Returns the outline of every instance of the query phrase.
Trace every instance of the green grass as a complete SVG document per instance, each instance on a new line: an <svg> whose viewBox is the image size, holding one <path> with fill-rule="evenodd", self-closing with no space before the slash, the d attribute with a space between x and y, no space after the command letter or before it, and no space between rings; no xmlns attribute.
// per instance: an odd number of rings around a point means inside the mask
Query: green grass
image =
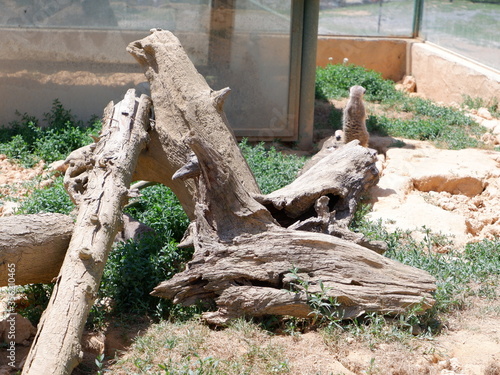
<svg viewBox="0 0 500 375"><path fill-rule="evenodd" d="M226 348L227 342L220 342L213 336L212 331L196 319L182 324L165 321L153 326L142 336L137 338L134 343L131 351L133 355L117 360L116 364L111 367L112 373L143 374L209 375L256 374L285 374L290 372L289 361L282 347L270 340L270 334L256 324L243 319L239 319L232 322L226 330L226 335L231 338L231 342L238 347L240 355L212 355L213 352L221 353L225 351L229 354Z"/></svg>
<svg viewBox="0 0 500 375"><path fill-rule="evenodd" d="M466 306L469 296L496 299L500 278L500 240L487 240L467 246L463 251L449 250L444 254L433 251L450 245L446 238L431 233L424 227L425 241L416 241L406 232L387 233L380 222L371 222L365 219L370 207L361 205L352 224L352 229L363 233L369 238L385 241L388 245L387 256L406 264L426 270L437 278L436 305L421 317L413 309L404 315L390 318L376 314L369 314L350 322L341 322L335 314L327 315L324 311L334 311L336 301L326 299L320 294L311 296L310 300L315 311L322 312L326 319L317 319L321 314L306 320L270 317L263 320L261 326L273 331L285 332L292 335L305 330L321 327L335 336L340 331L373 342L410 339L413 328L419 326L425 334L437 333L446 314ZM142 190L140 199L125 211L133 217L154 229L154 234L145 234L138 240L118 244L110 255L105 269L97 302L90 313L89 326L102 327L111 314L118 315L135 314L174 321L185 321L201 311L199 306L188 308L174 305L169 301L152 297L148 294L159 282L168 279L181 270L192 255L192 249L178 249L177 245L187 227L189 221L174 194L165 186L157 185ZM420 99L411 99L395 91L376 74L368 73L364 84L369 87L368 96L385 106L413 113L414 119L399 123L390 118L374 117L370 119L370 126L394 134L399 131L419 139L429 139L448 147L460 148L473 141L464 135L458 136L460 129L465 129L463 135L474 131L475 124L461 112ZM133 362L137 372L154 370L158 373L184 373L193 368L217 374L251 371L258 361L269 368L269 373L287 373L287 360L277 352L254 347L249 349L251 361L227 362L210 357L198 349L184 355L180 363L173 359L158 363L140 356ZM268 148L262 143L252 146L245 139L240 146L263 192L268 193L290 183L304 163L306 158L282 154L273 147ZM17 134L12 130L0 132L3 140L0 147L13 148L12 141L27 145L37 144L32 138L37 134L46 135L45 142L54 143L53 132L58 132L60 139L78 139L77 146L85 139L73 135L76 128L80 135L91 129L64 125L68 123L69 112L57 104L48 117L56 127L41 130L28 124L37 122L32 118L26 126L17 126ZM69 213L73 206L63 188L62 178L58 178L51 187L35 191L21 206L20 213L54 212ZM50 286L30 286L25 289L37 308L23 313L37 321L50 293ZM17 160L34 160L42 157L40 151L50 146L18 148ZM155 353L153 341L149 342L146 336L137 341L138 349ZM349 66L353 73L362 79L366 74L358 68ZM470 107L485 104L477 99L468 99ZM162 345L179 345L174 336L168 342L164 340ZM354 80L333 86L346 88L352 85ZM454 134L449 140L443 130ZM111 312L108 302L110 298L114 301ZM342 66L341 73L351 72Z"/></svg>
<svg viewBox="0 0 500 375"><path fill-rule="evenodd" d="M471 109L487 108L491 115L495 117L500 117L500 106L496 97L489 100L485 100L484 98L476 97L471 97L467 95L463 97L463 104L467 107Z"/></svg>
<svg viewBox="0 0 500 375"><path fill-rule="evenodd" d="M11 159L19 161L23 166L31 167L42 159L48 164L54 161L63 159L72 151L92 142L90 135L97 135L101 126L100 121L94 119L89 124L85 125L74 117L71 112L63 107L60 101L56 99L50 111L44 115L43 124L35 118L27 114L21 115L21 119L0 128L0 154L5 154Z"/></svg>
<svg viewBox="0 0 500 375"><path fill-rule="evenodd" d="M380 102L386 100L402 100L403 94L395 90L393 82L383 79L380 73L352 64L334 64L336 65L329 64L326 68L318 67L316 71L316 79L315 94L317 99L338 99L349 96L349 88L357 84L363 86L366 90L365 96L366 100Z"/></svg>
<svg viewBox="0 0 500 375"><path fill-rule="evenodd" d="M69 214L75 207L65 189L64 190L63 178L62 176L57 178L53 184L50 187L42 189L35 189L32 194L23 200L19 208L16 213L19 214L53 213Z"/></svg>
<svg viewBox="0 0 500 375"><path fill-rule="evenodd" d="M267 194L280 188L288 184L294 180L298 172L302 167L306 161L306 157L298 157L294 155L286 155L276 150L275 147L266 148L263 142L252 147L245 138L239 145L252 171L263 194Z"/></svg>
<svg viewBox="0 0 500 375"><path fill-rule="evenodd" d="M447 106L438 105L430 100L409 96L396 90L392 81L384 80L380 74L354 65L331 64L324 68L317 68L316 81L316 99L337 99L349 96L348 91L352 85L361 85L366 88L365 101L380 104L386 114L369 115L367 119L367 126L369 131L388 136L431 141L438 147L448 149L458 149L482 147L481 136L487 130L476 123L461 110ZM339 118L340 112L332 109L329 122L337 127L340 122ZM467 103L477 105L479 101L470 99ZM489 108L497 108L497 103L493 102Z"/></svg>
<svg viewBox="0 0 500 375"><path fill-rule="evenodd" d="M424 241L417 241L406 231L397 231L389 234L384 228L381 222L372 222L365 218L369 210L369 206L362 206L352 224L352 229L362 233L370 239L385 241L388 245L388 252L384 255L408 265L425 270L437 279L437 289L434 295L436 303L431 310L421 317L419 323L432 330L445 313L466 307L468 297L477 296L488 298L497 298L498 296L495 291L500 285L500 238L469 244L462 250L453 248L442 253L436 251L452 244L447 238L441 235L434 234L426 228L421 228L424 235Z"/></svg>
<svg viewBox="0 0 500 375"><path fill-rule="evenodd" d="M146 314L160 318L167 318L174 312L180 316L184 314L190 314L192 309L172 308L172 303L149 295L153 288L163 281L171 278L175 273L179 272L192 255L192 249L180 249L176 247L189 224L189 220L177 199L170 189L162 185L156 185L142 190L139 202L129 209L124 210L131 216L152 228L155 232L145 234L137 241L128 241L117 245L110 255L104 271L100 292L101 298L108 297L115 301L114 313Z"/></svg>

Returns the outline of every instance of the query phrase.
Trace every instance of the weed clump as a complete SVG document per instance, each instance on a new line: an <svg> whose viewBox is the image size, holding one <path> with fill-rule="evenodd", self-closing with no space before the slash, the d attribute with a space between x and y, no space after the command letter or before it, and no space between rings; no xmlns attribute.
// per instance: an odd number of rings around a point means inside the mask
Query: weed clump
<svg viewBox="0 0 500 375"><path fill-rule="evenodd" d="M355 65L330 64L324 68L318 68L316 76L316 98L324 100L348 97L349 87L359 84L367 89L365 97L368 102L380 104L387 114L377 114L368 116L367 121L368 130L381 135L431 141L438 147L446 149L460 149L483 146L480 139L485 130L461 110L448 106L438 105L430 100L410 96L395 89L394 82L382 78L381 74ZM464 103L471 107L476 107L484 102L478 100L468 99ZM490 107L492 111L497 110L498 106L495 101ZM341 123L337 119L335 123Z"/></svg>
<svg viewBox="0 0 500 375"><path fill-rule="evenodd" d="M90 135L97 135L101 127L101 121L94 119L86 125L76 119L70 111L65 109L57 98L53 103L51 110L44 115L44 126L36 118L27 114L21 115L21 120L10 123L8 127L0 127L0 154L5 154L8 158L19 161L24 167L31 167L43 159L47 163L66 158L69 153L92 142Z"/></svg>

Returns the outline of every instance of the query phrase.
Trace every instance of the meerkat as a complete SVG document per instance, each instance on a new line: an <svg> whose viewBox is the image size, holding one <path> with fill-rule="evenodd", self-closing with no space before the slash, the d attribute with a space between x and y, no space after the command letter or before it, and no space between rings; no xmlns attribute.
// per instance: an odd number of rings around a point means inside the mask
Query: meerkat
<svg viewBox="0 0 500 375"><path fill-rule="evenodd" d="M344 142L348 143L354 139L358 139L361 145L368 148L369 134L366 127L366 113L363 98L366 89L361 86L357 85L350 88L350 94L349 99L343 113L343 130Z"/></svg>

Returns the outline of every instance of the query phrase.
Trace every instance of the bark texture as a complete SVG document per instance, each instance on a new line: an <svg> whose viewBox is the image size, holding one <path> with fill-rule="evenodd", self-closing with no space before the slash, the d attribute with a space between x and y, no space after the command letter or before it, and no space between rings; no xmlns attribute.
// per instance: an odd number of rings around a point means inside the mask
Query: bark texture
<svg viewBox="0 0 500 375"><path fill-rule="evenodd" d="M47 308L39 324L37 333L25 363L22 374L31 375L47 374L56 375L69 374L82 358L80 341L84 325L90 308L94 302L105 264L114 239L122 224L122 208L131 194L129 190L132 174L135 169L139 153L147 144L151 102L148 97L143 96L137 102L134 90L129 90L122 101L115 106L111 102L105 110L102 133L99 141L84 152L84 159L70 155L70 165L65 176L65 183L74 200L78 205L78 213L75 226L69 247Z"/></svg>
<svg viewBox="0 0 500 375"><path fill-rule="evenodd" d="M72 218L66 215L49 213L51 214L23 215L0 217L0 287L8 285L7 268L8 263L15 265L15 285L22 285L33 283L50 283L53 279L58 274L71 238L74 226Z"/></svg>
<svg viewBox="0 0 500 375"><path fill-rule="evenodd" d="M238 146L222 109L226 98L230 91L229 87L216 91L211 89L189 59L179 41L172 33L158 29L153 29L148 37L130 44L127 49L143 68L150 85L152 99L154 104L155 122L150 132L151 140L148 148L141 154L134 179L139 179L158 182L170 187L179 199L188 216L192 219L194 210L194 198L197 194L195 184L190 180L172 179L172 175L189 161L191 151L183 142L183 137L192 130L199 136L220 152L248 191L254 193L259 193L259 188Z"/></svg>
<svg viewBox="0 0 500 375"><path fill-rule="evenodd" d="M197 179L199 193L195 211L196 221L193 228L195 252L185 271L162 283L153 290L153 295L171 299L176 303L189 305L201 300L210 303L215 301L218 310L203 314L207 321L216 324L223 324L231 319L245 315L256 316L274 314L307 317L311 310L307 300L312 293L322 293L324 298L333 297L339 303L338 314L346 319L366 312L375 311L387 313L399 313L409 307L419 305L423 311L432 306L434 301L430 293L435 289L435 280L427 272L407 266L384 257L363 247L327 234L294 230L281 227L268 210L249 194L221 155L200 139L195 136L187 140L197 157L202 173ZM308 286L307 292L302 286L305 282Z"/></svg>
<svg viewBox="0 0 500 375"><path fill-rule="evenodd" d="M325 233L362 245L381 254L385 252L387 247L383 241L369 241L361 234L350 231L348 227L354 216L359 201L363 193L379 181L379 172L376 166L377 156L374 150L359 146L359 141L354 141L344 145L330 148L325 147L308 161L300 172L298 177L290 184L265 196L256 195L255 198L269 210L281 226L291 229Z"/></svg>
<svg viewBox="0 0 500 375"><path fill-rule="evenodd" d="M7 265L13 264L16 270L15 281L16 286L37 283L51 283L59 273L67 251L75 225L72 217L66 215L51 213L43 213L41 214L8 216L0 218L0 287L8 285ZM154 230L125 214L123 214L123 227L115 238L115 242L137 239L144 233Z"/></svg>
<svg viewBox="0 0 500 375"><path fill-rule="evenodd" d="M303 221L308 219L312 216L316 216L320 206L315 207L316 201L324 195L328 200L324 199L324 209L332 213L331 221L337 226L346 227L351 221L361 195L366 189L376 184L379 179L379 172L375 165L376 155L374 151L360 146L358 141L354 141L327 154L315 164L304 171L290 184L265 196L257 196L256 199L271 211L276 213L274 217L280 217L284 227L291 222Z"/></svg>

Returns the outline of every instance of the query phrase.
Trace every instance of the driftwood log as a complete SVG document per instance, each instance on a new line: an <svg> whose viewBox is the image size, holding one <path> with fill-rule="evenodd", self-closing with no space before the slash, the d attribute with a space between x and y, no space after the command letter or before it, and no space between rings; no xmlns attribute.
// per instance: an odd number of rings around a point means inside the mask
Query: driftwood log
<svg viewBox="0 0 500 375"><path fill-rule="evenodd" d="M350 231L348 227L354 216L359 201L363 193L379 181L379 172L376 166L377 157L374 150L359 146L359 141L354 141L342 147L323 149L311 159L300 172L298 177L290 184L265 196L255 195L255 199L266 207L281 226L291 229L311 231L329 234L362 245L380 253L384 253L386 249L386 243L379 241L369 241L361 234Z"/></svg>
<svg viewBox="0 0 500 375"><path fill-rule="evenodd" d="M78 213L75 226L66 256L55 285L49 304L42 317L38 326L37 333L25 363L22 374L30 375L49 374L60 375L69 374L82 358L80 339L89 311L95 300L105 263L115 237L122 224L122 208L131 194L129 187L139 154L147 144L151 101L144 95L137 101L134 90L129 90L122 101L114 107L112 101L105 110L100 140L89 148L83 158L75 158L70 164L65 176L65 183L72 198L78 205Z"/></svg>
<svg viewBox="0 0 500 375"><path fill-rule="evenodd" d="M195 252L185 271L162 283L153 290L152 295L171 299L176 303L188 305L201 301L216 303L217 310L203 315L208 322L221 325L231 319L246 315L257 316L272 314L307 317L311 310L308 301L308 293L324 293L324 298L333 297L338 303L339 316L350 318L368 312L400 313L413 306L420 306L422 312L432 306L434 301L430 293L435 289L435 280L427 272L401 264L360 246L327 234L301 231L281 227L268 210L250 195L235 176L233 170L225 164L223 156L195 136L186 140L197 156L202 172L201 176L197 178L198 192L195 214L194 238ZM295 282L297 276L309 285L307 293Z"/></svg>
<svg viewBox="0 0 500 375"><path fill-rule="evenodd" d="M222 154L226 162L234 171L247 190L253 193L260 193L258 186L241 152L223 111L223 106L230 89L226 88L216 91L210 88L204 78L200 75L182 47L179 41L171 32L153 29L148 37L130 44L127 49L143 68L145 75L149 82L154 107L155 121L150 132L150 141L148 147L140 156L134 179L139 179L159 182L171 188L178 198L189 217L193 219L194 203L197 193L195 184L191 180L171 179L174 173L189 162L191 155L189 148L183 143L183 138L192 130Z"/></svg>
<svg viewBox="0 0 500 375"><path fill-rule="evenodd" d="M35 215L22 215L0 218L0 287L7 285L7 264L15 264L15 285L22 285L33 283L50 283L54 277L58 274L66 252L74 227L72 217L60 214L39 214Z"/></svg>
<svg viewBox="0 0 500 375"><path fill-rule="evenodd" d="M386 258L358 244L364 242L347 229L360 196L365 188L377 182L378 176L371 151L353 142L325 156L290 185L266 196L262 195L226 121L222 106L230 89L213 91L198 73L175 37L169 32L155 29L150 36L129 45L128 49L143 67L151 88L155 117L149 129L150 100L144 96L138 101L130 90L122 102L105 110L103 131L98 142L71 154L71 166L66 173L65 186L79 210L73 234L48 307L40 322L37 333L22 374L69 374L81 357L80 337L89 310L93 303L111 245L121 225L122 206L134 192L129 190L131 179L141 179L163 183L172 189L191 218L190 238L196 250L185 271L158 285L151 294L187 305L201 301L216 305L216 310L203 314L208 322L219 324L243 315L259 316L273 314L307 317L311 312L309 298L313 292L337 301L338 316L349 318L371 311L398 313L417 305L423 311L433 305L432 293L436 281L427 273Z"/></svg>
<svg viewBox="0 0 500 375"><path fill-rule="evenodd" d="M18 286L37 283L52 283L59 273L67 251L75 225L72 216L54 213L41 213L43 214L17 215L0 218L0 287L8 286L8 264L14 264L16 269L15 284ZM115 238L115 242L126 241L139 238L143 233L152 231L151 228L125 214L122 216L123 226Z"/></svg>

